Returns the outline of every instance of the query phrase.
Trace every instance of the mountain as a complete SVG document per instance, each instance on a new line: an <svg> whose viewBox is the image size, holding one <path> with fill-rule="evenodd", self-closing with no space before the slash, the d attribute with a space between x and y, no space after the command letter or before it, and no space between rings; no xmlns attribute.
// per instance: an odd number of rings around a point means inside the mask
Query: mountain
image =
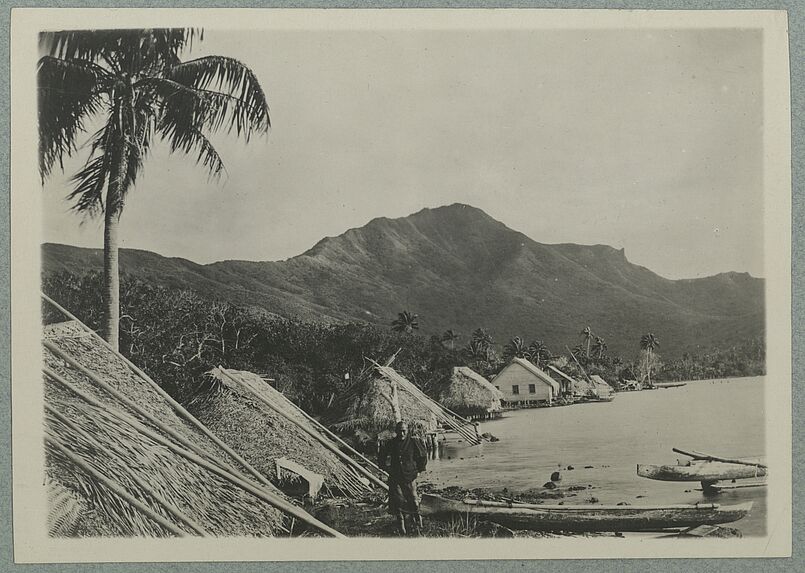
<svg viewBox="0 0 805 573"><path fill-rule="evenodd" d="M379 218L339 236L324 238L307 252L281 262L224 261L203 266L184 259L167 258L148 251L121 250L121 271L156 283L193 289L207 295L258 306L280 315L330 321L360 320L387 325L403 309L418 313L423 333L440 333L449 328L462 334L464 343L477 327L485 327L501 345L512 336L543 340L554 352L580 342L579 332L587 325L607 342L610 351L629 357L637 352L640 335L652 331L661 341L660 353L670 357L698 347L724 346L764 334L764 281L744 273L725 273L701 279L669 280L628 261L623 251L605 245L541 244L495 220L477 208L459 204L422 211L399 219ZM43 245L43 272L100 270L102 266L101 251L54 244Z"/></svg>

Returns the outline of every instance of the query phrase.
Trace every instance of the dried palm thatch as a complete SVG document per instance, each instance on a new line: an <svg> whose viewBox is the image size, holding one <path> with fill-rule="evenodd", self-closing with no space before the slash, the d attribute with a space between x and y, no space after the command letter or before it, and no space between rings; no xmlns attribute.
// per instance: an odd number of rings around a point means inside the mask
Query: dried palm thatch
<svg viewBox="0 0 805 573"><path fill-rule="evenodd" d="M252 471L216 443L197 421L181 418L162 395L119 356L76 320L45 326L44 334L46 472L49 495L49 533L58 536L146 536L159 537L192 535L239 536L271 536L285 533L289 514L318 523L274 489L244 474ZM339 535L321 523L322 532Z"/></svg>
<svg viewBox="0 0 805 573"><path fill-rule="evenodd" d="M216 368L208 373L199 392L187 405L188 409L219 437L276 484L280 485L287 474L279 475L276 460L286 458L324 477L324 488L332 494L334 490L356 498L373 490L371 483L358 464L344 454L337 453L338 446L308 417L284 396L256 374L250 372Z"/></svg>
<svg viewBox="0 0 805 573"><path fill-rule="evenodd" d="M435 431L441 426L455 431L471 444L481 443L476 428L473 423L459 416L432 400L417 387L389 366L382 366L374 362L372 367L363 373L343 399L343 414L334 427L345 430L362 430L375 435L392 431L397 421L393 404L395 387L400 417L408 422L414 434L422 434Z"/></svg>
<svg viewBox="0 0 805 573"><path fill-rule="evenodd" d="M440 390L437 399L441 404L458 413L465 415L481 414L500 411L503 394L485 378L468 367L454 367L452 374Z"/></svg>
<svg viewBox="0 0 805 573"><path fill-rule="evenodd" d="M601 398L606 398L610 397L614 394L614 390L612 388L601 376L597 375L591 375L591 381L595 395Z"/></svg>

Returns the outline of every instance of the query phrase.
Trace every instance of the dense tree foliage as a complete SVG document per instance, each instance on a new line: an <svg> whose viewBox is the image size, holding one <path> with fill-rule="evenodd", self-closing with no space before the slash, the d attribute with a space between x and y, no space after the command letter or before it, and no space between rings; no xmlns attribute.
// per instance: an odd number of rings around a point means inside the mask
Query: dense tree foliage
<svg viewBox="0 0 805 573"><path fill-rule="evenodd" d="M368 364L367 359L384 362L396 353L394 368L431 394L454 366L465 365L488 377L498 372L507 362L496 352L491 334L481 327L472 333L467 347L455 348L453 335L428 337L415 333L397 332L391 328L363 323L313 323L279 317L256 308L208 299L190 291L159 286L126 276L122 277L120 350L156 379L175 397L183 402L194 394L205 372L216 366L248 370L276 380L276 386L313 415L324 415L351 382ZM672 380L756 375L764 373L764 347L761 339L724 350L713 349L660 364L656 352L651 375L658 380ZM617 380L638 378L645 357L635 356L631 362L608 354L599 344L587 359L585 348L574 357L553 355L542 341L533 342L524 356L533 362L550 363L574 377L597 374L617 386ZM94 329L101 330L103 320L101 273L89 273L80 277L66 272L49 276L43 283L44 291ZM45 305L45 323L63 319ZM521 337L517 346L524 347Z"/></svg>

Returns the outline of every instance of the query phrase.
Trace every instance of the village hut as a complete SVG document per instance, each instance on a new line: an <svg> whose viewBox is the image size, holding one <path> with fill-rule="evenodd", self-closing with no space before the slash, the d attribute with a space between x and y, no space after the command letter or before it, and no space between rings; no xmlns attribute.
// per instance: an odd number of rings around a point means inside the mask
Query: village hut
<svg viewBox="0 0 805 573"><path fill-rule="evenodd" d="M552 365L548 365L547 368L557 376L560 382L562 390L562 394L569 394L575 397L583 397L589 394L592 388L591 384L585 380L574 379L559 369Z"/></svg>
<svg viewBox="0 0 805 573"><path fill-rule="evenodd" d="M371 492L374 486L384 486L381 472L367 461L362 465L341 451L337 438L258 375L251 372L219 368L212 369L205 377L200 391L187 405L188 410L207 426L210 430L274 483L284 488L292 488L301 481L307 488L306 494L315 497L321 489L330 494L337 493L358 497Z"/></svg>
<svg viewBox="0 0 805 573"><path fill-rule="evenodd" d="M43 327L45 478L41 495L48 501L48 532L59 537L119 536L124 537L247 536L288 535L293 523L306 525L310 532L338 537L344 537L291 502L257 470L217 438L161 389L155 382L64 309L44 298L71 319Z"/></svg>
<svg viewBox="0 0 805 573"><path fill-rule="evenodd" d="M341 415L334 425L338 430L360 431L376 438L390 436L399 418L407 421L414 434L422 437L433 436L442 429L449 429L455 431L472 445L480 443L481 439L474 424L432 400L417 387L389 366L374 365L365 371L341 401Z"/></svg>
<svg viewBox="0 0 805 573"><path fill-rule="evenodd" d="M614 397L614 390L600 375L591 375L591 382L593 387L593 391L596 396L601 399L610 399Z"/></svg>
<svg viewBox="0 0 805 573"><path fill-rule="evenodd" d="M442 386L437 397L438 402L455 412L471 419L485 419L499 416L502 411L501 402L504 394L485 378L468 367L454 367L451 375Z"/></svg>
<svg viewBox="0 0 805 573"><path fill-rule="evenodd" d="M527 360L519 358L513 358L511 362L491 381L495 387L502 392L505 402L509 404L524 406L544 404L550 405L560 394L561 389L560 384L543 371Z"/></svg>

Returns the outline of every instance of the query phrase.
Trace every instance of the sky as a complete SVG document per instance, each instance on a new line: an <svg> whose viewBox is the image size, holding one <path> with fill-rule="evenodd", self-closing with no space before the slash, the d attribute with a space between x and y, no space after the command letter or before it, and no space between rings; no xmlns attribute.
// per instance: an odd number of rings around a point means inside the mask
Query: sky
<svg viewBox="0 0 805 573"><path fill-rule="evenodd" d="M254 70L269 99L272 124L270 134L246 144L222 133L212 139L227 166L227 175L216 183L190 158L156 146L129 198L121 221L120 244L204 263L227 259L280 260L302 253L325 236L335 236L378 217L402 217L426 208L462 202L483 209L492 217L542 243L605 244L624 249L628 259L668 278L694 278L733 270L763 277L762 36L755 30L461 30L439 31L389 30L286 30L226 32L206 29L205 38L186 58L216 53L237 58ZM65 200L71 176L86 158L78 155L50 177L44 188L44 240L98 248L102 247L102 221L81 219Z"/></svg>

